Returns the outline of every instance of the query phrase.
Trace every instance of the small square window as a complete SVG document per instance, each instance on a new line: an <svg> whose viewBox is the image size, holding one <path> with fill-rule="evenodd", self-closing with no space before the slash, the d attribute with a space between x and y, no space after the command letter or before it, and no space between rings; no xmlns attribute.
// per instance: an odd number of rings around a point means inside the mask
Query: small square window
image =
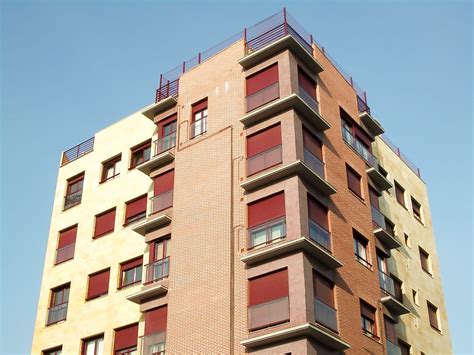
<svg viewBox="0 0 474 355"><path fill-rule="evenodd" d="M419 248L420 260L422 269L429 274L432 275L430 261L429 253L428 253L423 249L420 246Z"/></svg>
<svg viewBox="0 0 474 355"><path fill-rule="evenodd" d="M81 203L83 192L84 176L84 172L83 172L67 180L67 184L66 195L64 201L64 210L66 210Z"/></svg>
<svg viewBox="0 0 474 355"><path fill-rule="evenodd" d="M394 183L395 189L395 193L397 202L405 208L406 208L405 199L405 189L399 184L395 181Z"/></svg>
<svg viewBox="0 0 474 355"><path fill-rule="evenodd" d="M439 331L440 331L439 321L438 316L438 308L429 302L427 302L427 306L428 310L429 320L431 327Z"/></svg>
<svg viewBox="0 0 474 355"><path fill-rule="evenodd" d="M142 279L142 269L143 259L144 258L140 257L133 260L120 264L121 274L121 278L119 288L122 288L140 283Z"/></svg>
<svg viewBox="0 0 474 355"><path fill-rule="evenodd" d="M119 163L121 160L121 154L117 156L108 160L107 161L102 163L102 170L101 183L112 179L116 177L120 174L119 169Z"/></svg>
<svg viewBox="0 0 474 355"><path fill-rule="evenodd" d="M130 169L132 169L141 164L149 160L151 155L151 141L149 140L131 149L131 156Z"/></svg>
<svg viewBox="0 0 474 355"><path fill-rule="evenodd" d="M422 220L421 205L412 197L411 196L411 201L413 214L416 219L421 222L422 222Z"/></svg>
<svg viewBox="0 0 474 355"><path fill-rule="evenodd" d="M102 355L103 353L104 336L102 335L97 336L82 340L82 351L81 355Z"/></svg>

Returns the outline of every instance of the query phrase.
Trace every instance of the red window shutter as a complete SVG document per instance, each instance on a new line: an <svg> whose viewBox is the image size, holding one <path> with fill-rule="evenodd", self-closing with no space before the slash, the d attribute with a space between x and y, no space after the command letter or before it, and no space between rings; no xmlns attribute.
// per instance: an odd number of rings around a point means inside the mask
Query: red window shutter
<svg viewBox="0 0 474 355"><path fill-rule="evenodd" d="M60 232L59 238L58 249L59 249L72 244L75 243L76 239L77 231L77 225L76 225Z"/></svg>
<svg viewBox="0 0 474 355"><path fill-rule="evenodd" d="M165 306L153 309L145 312L145 336L160 332L166 331L167 325L167 304Z"/></svg>
<svg viewBox="0 0 474 355"><path fill-rule="evenodd" d="M278 82L279 81L278 74L278 64L276 63L246 78L246 86L247 96L252 95L252 94L261 90Z"/></svg>
<svg viewBox="0 0 474 355"><path fill-rule="evenodd" d="M143 262L143 257L139 257L139 258L121 264L121 272L131 269L135 267L141 266Z"/></svg>
<svg viewBox="0 0 474 355"><path fill-rule="evenodd" d="M316 84L313 80L313 79L309 77L306 73L299 68L298 69L298 74L299 86L305 90L305 92L309 94L312 98L316 100Z"/></svg>
<svg viewBox="0 0 474 355"><path fill-rule="evenodd" d="M193 121L194 119L194 114L203 110L207 108L208 106L208 100L207 98L205 99L200 101L192 105L192 111Z"/></svg>
<svg viewBox="0 0 474 355"><path fill-rule="evenodd" d="M352 169L348 167L347 168L347 173L348 185L349 189L355 193L359 196L361 196L361 189L360 176Z"/></svg>
<svg viewBox="0 0 474 355"><path fill-rule="evenodd" d="M171 170L154 178L154 196L156 196L164 192L168 191L173 190L174 182L174 170Z"/></svg>
<svg viewBox="0 0 474 355"><path fill-rule="evenodd" d="M385 328L386 338L389 341L394 344L397 344L397 338L396 333L395 324L393 321L386 317L384 317Z"/></svg>
<svg viewBox="0 0 474 355"><path fill-rule="evenodd" d="M144 212L146 212L147 202L147 196L145 195L141 197L132 201L126 203L126 219L135 216Z"/></svg>
<svg viewBox="0 0 474 355"><path fill-rule="evenodd" d="M313 273L314 285L314 294L317 299L334 308L334 294L333 289L335 284L321 275L317 273Z"/></svg>
<svg viewBox="0 0 474 355"><path fill-rule="evenodd" d="M248 228L253 227L272 220L285 216L285 202L284 193L282 192L277 194L263 199L248 205Z"/></svg>
<svg viewBox="0 0 474 355"><path fill-rule="evenodd" d="M249 306L252 306L289 296L288 277L288 269L284 269L272 273L249 280Z"/></svg>
<svg viewBox="0 0 474 355"><path fill-rule="evenodd" d="M360 303L361 310L361 314L367 318L375 322L375 308L363 302Z"/></svg>
<svg viewBox="0 0 474 355"><path fill-rule="evenodd" d="M306 129L303 129L303 137L304 147L310 151L311 153L322 161L323 160L322 153L322 142L312 134Z"/></svg>
<svg viewBox="0 0 474 355"><path fill-rule="evenodd" d="M174 114L158 122L158 133L160 138L163 137L163 130L164 126L172 122L177 120L177 114Z"/></svg>
<svg viewBox="0 0 474 355"><path fill-rule="evenodd" d="M96 238L103 235L114 231L115 217L116 213L116 209L114 208L113 210L106 212L96 216L95 229L94 234L94 238Z"/></svg>
<svg viewBox="0 0 474 355"><path fill-rule="evenodd" d="M377 209L378 210L380 210L379 203L379 196L378 194L373 188L369 187L369 195L371 206Z"/></svg>
<svg viewBox="0 0 474 355"><path fill-rule="evenodd" d="M138 336L138 324L134 324L123 328L115 330L114 351L117 351L137 346Z"/></svg>
<svg viewBox="0 0 474 355"><path fill-rule="evenodd" d="M275 147L281 145L281 126L279 123L278 125L268 128L251 136L247 137L247 156L251 157Z"/></svg>
<svg viewBox="0 0 474 355"><path fill-rule="evenodd" d="M88 287L87 300L95 298L108 293L109 280L110 274L110 269L108 269L89 276L89 283Z"/></svg>
<svg viewBox="0 0 474 355"><path fill-rule="evenodd" d="M329 230L328 223L328 209L324 206L321 203L310 196L308 196L308 208L309 218L320 226L326 229L327 230Z"/></svg>

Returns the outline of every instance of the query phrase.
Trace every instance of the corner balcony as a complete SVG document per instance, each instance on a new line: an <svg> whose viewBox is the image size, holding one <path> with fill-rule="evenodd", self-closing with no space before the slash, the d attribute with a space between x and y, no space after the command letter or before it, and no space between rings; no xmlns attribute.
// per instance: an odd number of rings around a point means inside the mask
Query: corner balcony
<svg viewBox="0 0 474 355"><path fill-rule="evenodd" d="M167 213L169 208L172 207L173 199L173 190L171 190L150 198L150 211L151 211L146 220L132 227L132 230L144 236L151 231L164 226L170 224L172 219Z"/></svg>
<svg viewBox="0 0 474 355"><path fill-rule="evenodd" d="M176 144L176 132L175 132L164 137L158 139L154 141L154 153L152 157L148 161L141 164L137 166L137 169L147 175L149 175L151 171L170 163L174 160L174 148Z"/></svg>
<svg viewBox="0 0 474 355"><path fill-rule="evenodd" d="M377 208L371 207L372 217L374 229L374 235L389 249L393 249L400 248L401 244L395 236L394 236L392 231L387 228L385 217Z"/></svg>
<svg viewBox="0 0 474 355"><path fill-rule="evenodd" d="M396 315L401 315L406 314L411 312L403 303L401 296L396 294L394 280L388 275L382 271L379 270L379 278L380 286L382 291L382 295L381 302Z"/></svg>
<svg viewBox="0 0 474 355"><path fill-rule="evenodd" d="M162 282L169 277L169 270L170 258L166 256L166 258L159 260L153 262L145 266L145 278L144 285L139 292L127 296L127 299L135 303L140 304L150 299L157 298L163 296L167 293L168 289Z"/></svg>
<svg viewBox="0 0 474 355"><path fill-rule="evenodd" d="M171 84L165 84L158 89L157 88L155 103L149 107L142 111L142 114L153 121L155 116L177 105L177 100L176 96L173 91L174 89L177 95L177 89L178 81L176 81L175 87Z"/></svg>
<svg viewBox="0 0 474 355"><path fill-rule="evenodd" d="M371 116L369 112L365 111L358 114L361 121L363 124L371 134L371 135L376 136L383 134L385 132L379 121Z"/></svg>

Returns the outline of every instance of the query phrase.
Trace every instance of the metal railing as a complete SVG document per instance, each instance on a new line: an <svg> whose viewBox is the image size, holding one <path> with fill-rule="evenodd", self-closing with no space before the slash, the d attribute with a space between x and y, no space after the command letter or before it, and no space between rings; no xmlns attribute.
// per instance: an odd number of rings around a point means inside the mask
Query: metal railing
<svg viewBox="0 0 474 355"><path fill-rule="evenodd" d="M166 98L170 97L174 97L178 96L179 90L179 79L176 79L172 81L164 81L162 75L160 78L160 85L158 89L156 91L155 101L156 103Z"/></svg>
<svg viewBox="0 0 474 355"><path fill-rule="evenodd" d="M386 340L387 348L387 354L390 355L401 355L402 353L400 347L397 345L388 340Z"/></svg>
<svg viewBox="0 0 474 355"><path fill-rule="evenodd" d="M266 104L279 98L279 82L277 82L264 88L246 97L247 109L247 113L257 108Z"/></svg>
<svg viewBox="0 0 474 355"><path fill-rule="evenodd" d="M82 199L82 190L69 194L64 197L64 208L62 209L66 210L72 207L81 203Z"/></svg>
<svg viewBox="0 0 474 355"><path fill-rule="evenodd" d="M381 289L385 291L394 297L396 297L394 281L389 275L384 272L380 270L379 271L379 280Z"/></svg>
<svg viewBox="0 0 474 355"><path fill-rule="evenodd" d="M289 320L289 301L288 297L284 297L279 299L270 301L265 303L252 306L248 308L248 316L249 328L253 330L272 325L287 321Z"/></svg>
<svg viewBox="0 0 474 355"><path fill-rule="evenodd" d="M315 298L315 318L317 322L330 329L336 332L338 331L337 324L337 313L336 309L335 309L321 301Z"/></svg>
<svg viewBox="0 0 474 355"><path fill-rule="evenodd" d="M164 355L166 346L166 331L161 331L163 332L158 332L153 334L147 335L140 337L141 349L141 355Z"/></svg>
<svg viewBox="0 0 474 355"><path fill-rule="evenodd" d="M370 109L366 102L358 95L355 96L357 96L357 100L358 108L359 113L367 112L370 116Z"/></svg>
<svg viewBox="0 0 474 355"><path fill-rule="evenodd" d="M378 161L376 157L361 143L362 142L343 126L342 130L343 136L344 141L348 144L366 161L368 165L372 167L378 171L379 170Z"/></svg>
<svg viewBox="0 0 474 355"><path fill-rule="evenodd" d="M150 198L150 215L159 212L172 206L173 202L173 190L170 190L157 195Z"/></svg>
<svg viewBox="0 0 474 355"><path fill-rule="evenodd" d="M170 257L166 257L166 258L155 261L149 264L145 265L146 275L145 284L149 284L167 277L169 276L169 271Z"/></svg>
<svg viewBox="0 0 474 355"><path fill-rule="evenodd" d="M94 145L94 137L91 138L70 149L63 152L61 162L61 166L63 166L89 153L93 151Z"/></svg>
<svg viewBox="0 0 474 355"><path fill-rule="evenodd" d="M312 170L319 176L324 179L325 179L325 173L324 164L321 160L308 150L308 149L304 148L304 161L310 168Z"/></svg>
<svg viewBox="0 0 474 355"><path fill-rule="evenodd" d="M380 227L381 228L385 231L387 231L385 220L385 216L376 208L372 206L371 208L372 216L372 220L376 227Z"/></svg>
<svg viewBox="0 0 474 355"><path fill-rule="evenodd" d="M75 243L73 243L56 250L55 264L58 264L68 260L73 259L75 250Z"/></svg>
<svg viewBox="0 0 474 355"><path fill-rule="evenodd" d="M328 231L312 220L308 218L309 224L309 232L310 238L325 249L330 252L332 252L330 234Z"/></svg>
<svg viewBox="0 0 474 355"><path fill-rule="evenodd" d="M66 319L67 316L68 302L52 307L48 309L47 321L47 325L53 324Z"/></svg>
<svg viewBox="0 0 474 355"><path fill-rule="evenodd" d="M396 145L395 145L385 134L380 136L380 137L385 144L404 162L407 167L411 170L421 179L421 172L419 168L406 157Z"/></svg>
<svg viewBox="0 0 474 355"><path fill-rule="evenodd" d="M248 231L249 235L249 239L248 250L261 246L267 245L286 238L286 224L285 217L281 217L281 218L262 224L252 228Z"/></svg>
<svg viewBox="0 0 474 355"><path fill-rule="evenodd" d="M247 176L250 176L259 172L267 169L281 163L282 161L282 146L280 145L275 147L274 147L258 154L247 159Z"/></svg>
<svg viewBox="0 0 474 355"><path fill-rule="evenodd" d="M190 127L191 129L191 133L190 138L192 139L200 135L204 134L207 130L207 116L202 118L191 123Z"/></svg>
<svg viewBox="0 0 474 355"><path fill-rule="evenodd" d="M315 112L319 113L319 105L318 101L309 94L303 87L299 86L299 95Z"/></svg>
<svg viewBox="0 0 474 355"><path fill-rule="evenodd" d="M154 141L154 156L156 156L162 153L175 147L176 143L176 132L174 132L166 136L160 138Z"/></svg>

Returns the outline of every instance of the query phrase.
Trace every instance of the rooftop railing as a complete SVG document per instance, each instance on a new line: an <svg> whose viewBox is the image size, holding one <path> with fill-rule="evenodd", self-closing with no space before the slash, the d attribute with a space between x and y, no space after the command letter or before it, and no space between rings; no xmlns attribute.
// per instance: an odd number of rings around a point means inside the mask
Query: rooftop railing
<svg viewBox="0 0 474 355"><path fill-rule="evenodd" d="M91 138L70 149L63 152L61 162L61 167L93 151L94 145L94 137Z"/></svg>

